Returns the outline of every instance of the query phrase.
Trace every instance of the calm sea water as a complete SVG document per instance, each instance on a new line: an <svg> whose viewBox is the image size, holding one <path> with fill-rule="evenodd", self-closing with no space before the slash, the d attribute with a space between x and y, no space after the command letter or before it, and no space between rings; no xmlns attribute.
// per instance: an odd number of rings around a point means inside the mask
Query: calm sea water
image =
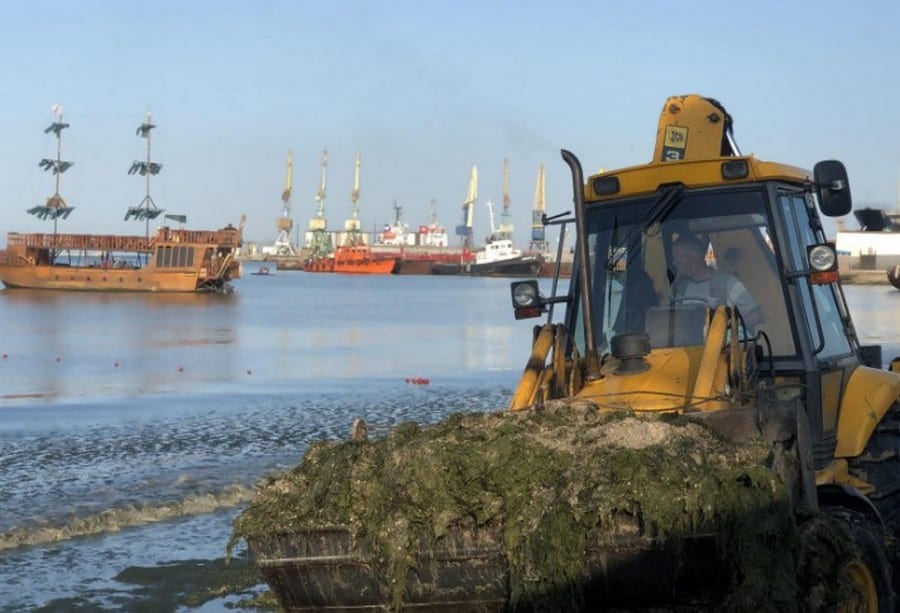
<svg viewBox="0 0 900 613"><path fill-rule="evenodd" d="M528 357L533 321L512 319L507 279L412 276L355 277L279 272L269 276L245 275L231 296L149 296L0 290L0 611L42 610L231 611L239 598L229 595L193 607L175 596L189 578L221 561L234 521L260 477L295 465L310 441L346 435L354 418L361 415L377 430L408 420L435 422L453 411L492 410L505 406ZM845 289L862 341L883 344L885 361L900 354L900 292L886 286L850 286Z"/></svg>
<svg viewBox="0 0 900 613"><path fill-rule="evenodd" d="M528 357L533 321L515 322L510 307L509 280L458 277L317 275L285 271L266 276L246 275L229 296L179 296L0 291L0 610L190 610L172 597L182 575L223 558L234 518L249 498L254 484L263 476L295 465L311 440L346 436L355 417L362 416L377 430L408 420L435 421L454 411L493 410L505 406ZM236 600L229 596L206 604L202 610L221 611Z"/></svg>

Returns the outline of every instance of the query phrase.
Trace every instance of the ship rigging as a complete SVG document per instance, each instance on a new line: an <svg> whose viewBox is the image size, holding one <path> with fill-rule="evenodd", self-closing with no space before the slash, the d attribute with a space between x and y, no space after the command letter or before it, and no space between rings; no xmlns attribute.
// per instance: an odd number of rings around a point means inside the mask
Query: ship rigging
<svg viewBox="0 0 900 613"><path fill-rule="evenodd" d="M69 124L63 122L63 113L62 106L57 104L53 106L51 110L55 117L55 121L44 130L45 134L52 132L56 135L56 159L44 158L39 162L39 166L46 171L52 171L55 176L55 191L53 195L47 198L45 205L32 207L26 211L42 220L53 219L53 229L54 237L57 233L58 219L66 219L75 208L68 205L60 194L60 183L61 175L72 166L74 162L61 160L61 139L62 130L69 128Z"/></svg>

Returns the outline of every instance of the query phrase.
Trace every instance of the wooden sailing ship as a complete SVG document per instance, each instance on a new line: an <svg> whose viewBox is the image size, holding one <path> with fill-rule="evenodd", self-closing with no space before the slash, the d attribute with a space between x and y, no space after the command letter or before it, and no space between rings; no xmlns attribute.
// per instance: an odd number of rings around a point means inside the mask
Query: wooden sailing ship
<svg viewBox="0 0 900 613"><path fill-rule="evenodd" d="M125 218L146 221L145 236L123 235L68 234L58 232L58 220L67 218L74 208L67 205L59 192L60 175L74 164L60 158L62 131L70 126L63 122L61 108L55 106L56 121L44 131L57 135L57 159L43 159L39 166L55 174L57 191L43 204L27 211L39 218L53 221L53 233L8 233L6 250L0 251L0 281L8 288L122 292L230 292L231 282L241 276L241 265L237 257L242 240L242 227L229 226L213 231L174 229L163 226L151 236L148 223L164 212L155 205L150 195L150 177L158 174L163 165L150 161L150 136L153 126L149 113L146 121L137 128L137 135L147 139L147 160L132 163L129 173L146 177L146 196L139 205L128 209ZM165 215L166 219L184 224L187 220L184 215Z"/></svg>

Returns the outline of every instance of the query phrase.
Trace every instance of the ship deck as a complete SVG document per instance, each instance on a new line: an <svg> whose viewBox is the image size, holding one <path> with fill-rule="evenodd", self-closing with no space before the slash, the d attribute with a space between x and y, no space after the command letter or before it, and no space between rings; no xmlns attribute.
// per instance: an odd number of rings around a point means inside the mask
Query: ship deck
<svg viewBox="0 0 900 613"><path fill-rule="evenodd" d="M101 251L150 252L156 243L169 243L215 245L227 247L240 247L240 232L230 229L213 231L179 230L162 228L152 237L128 235L78 234L20 233L11 232L7 236L7 248L56 249L67 249Z"/></svg>

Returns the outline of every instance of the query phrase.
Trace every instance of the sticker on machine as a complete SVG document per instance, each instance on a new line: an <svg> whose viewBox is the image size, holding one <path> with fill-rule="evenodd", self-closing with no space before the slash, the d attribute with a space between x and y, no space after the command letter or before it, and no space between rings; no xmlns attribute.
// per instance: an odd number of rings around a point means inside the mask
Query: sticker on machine
<svg viewBox="0 0 900 613"><path fill-rule="evenodd" d="M688 131L687 127L667 125L666 128L662 152L662 156L661 161L675 161L684 159Z"/></svg>

